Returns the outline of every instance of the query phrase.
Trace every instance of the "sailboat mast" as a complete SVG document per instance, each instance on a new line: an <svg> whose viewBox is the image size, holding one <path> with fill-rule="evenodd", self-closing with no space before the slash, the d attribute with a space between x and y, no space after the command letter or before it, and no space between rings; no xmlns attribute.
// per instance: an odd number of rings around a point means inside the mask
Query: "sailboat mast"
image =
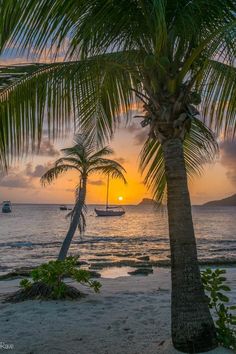
<svg viewBox="0 0 236 354"><path fill-rule="evenodd" d="M109 175L108 173L107 184L107 188L106 203L106 209L108 209L108 204L109 206L108 202L109 198Z"/></svg>

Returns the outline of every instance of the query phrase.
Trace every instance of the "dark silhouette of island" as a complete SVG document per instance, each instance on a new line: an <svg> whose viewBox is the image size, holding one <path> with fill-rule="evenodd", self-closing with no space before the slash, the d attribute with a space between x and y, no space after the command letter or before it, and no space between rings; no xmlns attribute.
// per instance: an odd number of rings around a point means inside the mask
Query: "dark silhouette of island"
<svg viewBox="0 0 236 354"><path fill-rule="evenodd" d="M154 200L149 198L143 198L141 202L138 204L136 205L139 206L155 206L159 204Z"/></svg>
<svg viewBox="0 0 236 354"><path fill-rule="evenodd" d="M235 194L231 196L220 200L211 201L204 204L201 206L236 206L236 194Z"/></svg>

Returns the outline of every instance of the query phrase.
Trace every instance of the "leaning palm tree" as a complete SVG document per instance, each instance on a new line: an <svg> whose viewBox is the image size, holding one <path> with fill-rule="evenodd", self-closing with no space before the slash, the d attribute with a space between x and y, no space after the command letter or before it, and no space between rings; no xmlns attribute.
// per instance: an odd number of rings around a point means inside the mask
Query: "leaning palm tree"
<svg viewBox="0 0 236 354"><path fill-rule="evenodd" d="M217 344L214 326L209 312L200 277L187 180L187 175L196 172L208 158L213 156L217 149L212 134L208 128L212 128L216 135L233 136L235 132L236 82L235 56L236 4L234 0L139 0L125 1L89 0L76 2L72 0L47 0L39 2L35 0L3 0L0 9L0 45L3 49L16 43L20 51L33 48L35 53L41 54L46 47L54 48L55 57L60 52L63 42L67 42L66 61L37 66L29 66L25 72L20 71L13 75L13 84L9 84L13 67L5 69L9 77L4 76L0 98L0 158L3 169L8 166L11 156L37 148L40 142L42 129L46 119L49 132L55 137L69 126L70 122L78 116L78 125L101 144L113 134L122 112L129 119L130 108L142 107L142 126L149 126L149 132L141 157L141 169L146 171L146 183L152 188L157 199L167 196L171 257L172 287L172 342L177 349L187 352L200 352L214 348Z"/></svg>
<svg viewBox="0 0 236 354"><path fill-rule="evenodd" d="M76 197L75 204L72 211L67 215L71 217L71 220L69 228L59 253L58 259L63 260L66 258L69 248L77 228L79 228L80 233L84 232L86 225L86 203L85 205L86 197L86 193L88 177L93 173L100 173L111 176L113 178L120 179L126 184L126 180L124 176L125 169L116 161L104 157L113 153L112 149L108 147L104 147L98 151L95 147L95 145L81 135L77 135L74 140L75 145L69 148L62 149L62 151L65 156L55 161L54 166L45 173L41 178L42 185L45 185L52 182L62 174L69 171L76 171L79 176L79 182L76 191Z"/></svg>

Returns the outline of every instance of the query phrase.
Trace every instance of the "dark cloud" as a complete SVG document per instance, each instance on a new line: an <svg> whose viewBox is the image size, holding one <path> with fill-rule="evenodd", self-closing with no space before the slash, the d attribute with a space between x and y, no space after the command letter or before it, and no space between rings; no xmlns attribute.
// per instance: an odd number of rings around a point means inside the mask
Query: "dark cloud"
<svg viewBox="0 0 236 354"><path fill-rule="evenodd" d="M26 166L25 172L26 176L33 178L37 178L37 177L41 178L44 173L48 170L49 170L50 166L49 164L45 165L36 165L34 168L31 163L28 163Z"/></svg>
<svg viewBox="0 0 236 354"><path fill-rule="evenodd" d="M28 176L34 178L41 178L44 173L49 170L52 166L51 162L45 165L42 165L40 164L33 167L31 163L29 163L26 165L25 174Z"/></svg>
<svg viewBox="0 0 236 354"><path fill-rule="evenodd" d="M88 182L88 183L92 185L99 186L105 185L105 182L101 180L92 180Z"/></svg>
<svg viewBox="0 0 236 354"><path fill-rule="evenodd" d="M10 174L1 178L0 179L0 185L1 187L16 188L27 188L29 187L34 188L33 184L32 186L29 179L25 177L22 173L14 174L15 173L11 174Z"/></svg>
<svg viewBox="0 0 236 354"><path fill-rule="evenodd" d="M236 141L225 141L220 144L221 163L227 170L227 176L231 182L232 184L236 186Z"/></svg>
<svg viewBox="0 0 236 354"><path fill-rule="evenodd" d="M40 149L38 154L41 156L46 156L55 157L59 156L59 152L54 146L51 142L45 140L41 142Z"/></svg>
<svg viewBox="0 0 236 354"><path fill-rule="evenodd" d="M0 175L0 187L15 188L21 188L34 189L36 188L33 182L37 179L41 177L48 169L52 167L52 165L49 161L47 164L43 165L38 165L34 166L30 163L27 164L25 169L22 171L19 170L19 168L14 168L6 175Z"/></svg>

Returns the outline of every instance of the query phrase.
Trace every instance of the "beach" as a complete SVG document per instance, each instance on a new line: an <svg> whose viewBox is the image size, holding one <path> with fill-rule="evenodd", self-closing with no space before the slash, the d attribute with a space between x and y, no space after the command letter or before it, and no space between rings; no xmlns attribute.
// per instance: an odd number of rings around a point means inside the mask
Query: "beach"
<svg viewBox="0 0 236 354"><path fill-rule="evenodd" d="M72 301L27 301L19 303L0 303L0 331L1 335L0 342L15 346L9 352L19 354L57 354L61 353L78 354L167 354L178 353L171 348L170 337L170 300L171 292L169 268L154 268L154 273L147 276L125 276L113 278L99 278L102 285L100 293L95 294L89 289L83 287L79 288L88 295L80 300ZM227 282L232 289L230 293L230 299L232 303L236 304L236 268L231 267L227 269ZM0 281L1 300L5 294L17 290L19 279ZM224 354L232 351L219 348L213 353ZM110 276L118 276L110 271Z"/></svg>

